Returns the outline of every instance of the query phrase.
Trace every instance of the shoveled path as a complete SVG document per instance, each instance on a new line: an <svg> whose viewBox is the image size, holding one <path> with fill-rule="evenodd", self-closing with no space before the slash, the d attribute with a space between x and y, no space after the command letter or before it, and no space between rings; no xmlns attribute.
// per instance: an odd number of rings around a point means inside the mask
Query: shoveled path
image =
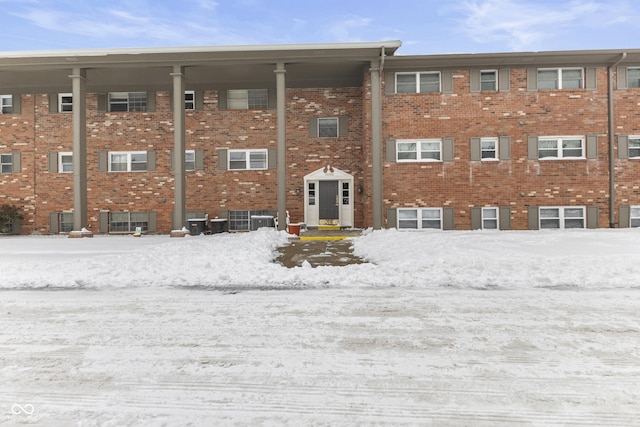
<svg viewBox="0 0 640 427"><path fill-rule="evenodd" d="M361 232L360 230L347 230L325 231L310 230L302 233L300 238L292 238L289 244L279 248L279 254L275 261L289 268L302 266L306 260L312 267L323 266L347 266L345 265L364 263L362 259L354 255L352 246L354 238L357 238Z"/></svg>

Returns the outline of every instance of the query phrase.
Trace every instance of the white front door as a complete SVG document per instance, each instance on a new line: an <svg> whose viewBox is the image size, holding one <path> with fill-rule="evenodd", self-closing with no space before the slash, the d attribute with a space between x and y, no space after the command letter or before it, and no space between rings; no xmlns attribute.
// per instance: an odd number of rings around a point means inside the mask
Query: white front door
<svg viewBox="0 0 640 427"><path fill-rule="evenodd" d="M353 227L353 176L334 168L327 166L304 177L305 199L305 222L308 226L331 225L338 225L342 227Z"/></svg>

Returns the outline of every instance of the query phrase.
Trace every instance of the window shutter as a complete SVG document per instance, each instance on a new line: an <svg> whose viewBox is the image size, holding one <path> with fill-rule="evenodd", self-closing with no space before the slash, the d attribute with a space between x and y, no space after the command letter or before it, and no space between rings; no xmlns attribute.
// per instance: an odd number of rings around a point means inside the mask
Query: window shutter
<svg viewBox="0 0 640 427"><path fill-rule="evenodd" d="M194 106L196 111L204 111L204 91L194 91L195 101L195 106Z"/></svg>
<svg viewBox="0 0 640 427"><path fill-rule="evenodd" d="M12 159L12 173L21 173L21 153L19 152L13 152Z"/></svg>
<svg viewBox="0 0 640 427"><path fill-rule="evenodd" d="M621 205L619 208L619 216L618 220L619 228L629 228L630 226L630 206L628 205Z"/></svg>
<svg viewBox="0 0 640 427"><path fill-rule="evenodd" d="M59 233L59 223L58 219L59 217L59 213L55 212L53 212L49 214L49 221L50 233L56 234Z"/></svg>
<svg viewBox="0 0 640 427"><path fill-rule="evenodd" d="M397 228L397 209L395 208L387 208L386 212L387 214L387 229Z"/></svg>
<svg viewBox="0 0 640 427"><path fill-rule="evenodd" d="M173 97L173 88L171 88L168 93L169 93L169 101L170 111L174 112Z"/></svg>
<svg viewBox="0 0 640 427"><path fill-rule="evenodd" d="M312 138L317 137L318 137L318 119L314 117L310 117L308 121L308 136Z"/></svg>
<svg viewBox="0 0 640 427"><path fill-rule="evenodd" d="M277 167L277 150L275 149L268 149L267 159L268 163L268 169L276 169Z"/></svg>
<svg viewBox="0 0 640 427"><path fill-rule="evenodd" d="M342 116L338 117L338 136L340 137L344 137L348 136L348 117L346 116Z"/></svg>
<svg viewBox="0 0 640 427"><path fill-rule="evenodd" d="M587 206L587 228L590 229L594 229L598 228L599 218L599 210L598 206Z"/></svg>
<svg viewBox="0 0 640 427"><path fill-rule="evenodd" d="M151 232L157 232L157 213L155 212L148 212L148 231Z"/></svg>
<svg viewBox="0 0 640 427"><path fill-rule="evenodd" d="M538 230L539 228L539 211L537 206L529 206L528 209L528 229L531 230Z"/></svg>
<svg viewBox="0 0 640 427"><path fill-rule="evenodd" d="M502 230L511 230L511 208L508 206L502 206L500 207L499 208L499 229Z"/></svg>
<svg viewBox="0 0 640 427"><path fill-rule="evenodd" d="M16 94L12 95L12 114L21 114L21 95L19 94Z"/></svg>
<svg viewBox="0 0 640 427"><path fill-rule="evenodd" d="M146 109L147 112L155 112L156 110L156 92L154 91L150 91L146 93L147 98L146 101L147 104Z"/></svg>
<svg viewBox="0 0 640 427"><path fill-rule="evenodd" d="M387 139L386 142L386 161L389 162L396 162L396 140L394 139Z"/></svg>
<svg viewBox="0 0 640 427"><path fill-rule="evenodd" d="M527 91L536 91L538 90L538 86L537 81L538 75L537 68L528 68L527 71Z"/></svg>
<svg viewBox="0 0 640 427"><path fill-rule="evenodd" d="M107 95L103 93L101 94L97 94L97 112L102 113L106 112L107 110Z"/></svg>
<svg viewBox="0 0 640 427"><path fill-rule="evenodd" d="M470 151L471 161L480 161L481 159L481 139L476 137L472 137L470 141Z"/></svg>
<svg viewBox="0 0 640 427"><path fill-rule="evenodd" d="M198 170L204 170L204 150L200 149L199 150L195 150L195 169Z"/></svg>
<svg viewBox="0 0 640 427"><path fill-rule="evenodd" d="M22 222L20 218L16 219L12 222L13 234L21 234L22 232Z"/></svg>
<svg viewBox="0 0 640 427"><path fill-rule="evenodd" d="M227 160L228 150L226 149L219 149L217 150L218 160L218 170L226 170L228 169Z"/></svg>
<svg viewBox="0 0 640 427"><path fill-rule="evenodd" d="M538 158L538 137L536 136L529 136L528 139L528 156L529 160L537 160Z"/></svg>
<svg viewBox="0 0 640 427"><path fill-rule="evenodd" d="M48 157L48 171L52 173L57 173L58 171L58 153L54 151L50 151Z"/></svg>
<svg viewBox="0 0 640 427"><path fill-rule="evenodd" d="M148 150L147 153L147 171L155 171L156 169L156 154L155 150Z"/></svg>
<svg viewBox="0 0 640 427"><path fill-rule="evenodd" d="M617 89L627 89L627 67L622 66L618 66L617 69Z"/></svg>
<svg viewBox="0 0 640 427"><path fill-rule="evenodd" d="M103 172L107 172L108 170L108 152L106 151L99 151L98 154L98 171Z"/></svg>
<svg viewBox="0 0 640 427"><path fill-rule="evenodd" d="M585 86L587 90L596 90L597 88L597 77L596 68L592 67L588 67L587 69L586 67L586 86Z"/></svg>
<svg viewBox="0 0 640 427"><path fill-rule="evenodd" d="M228 94L227 89L219 89L218 92L218 110L227 110L228 108L227 101L228 103Z"/></svg>
<svg viewBox="0 0 640 427"><path fill-rule="evenodd" d="M276 109L277 107L277 90L274 88L268 88L267 98L268 105L268 109Z"/></svg>
<svg viewBox="0 0 640 427"><path fill-rule="evenodd" d="M170 150L170 169L172 172L175 168L174 161L175 163L174 156L174 149Z"/></svg>
<svg viewBox="0 0 640 427"><path fill-rule="evenodd" d="M442 93L446 93L448 94L453 93L453 72L449 70L446 70L442 72Z"/></svg>
<svg viewBox="0 0 640 427"><path fill-rule="evenodd" d="M53 93L48 95L49 109L49 113L57 113L58 111L58 95L57 93Z"/></svg>
<svg viewBox="0 0 640 427"><path fill-rule="evenodd" d="M453 230L455 229L454 222L454 208L450 207L447 207L443 208L443 230Z"/></svg>
<svg viewBox="0 0 640 427"><path fill-rule="evenodd" d="M454 139L452 138L443 138L442 143L443 147L443 151L442 156L444 162L453 162L454 160Z"/></svg>
<svg viewBox="0 0 640 427"><path fill-rule="evenodd" d="M471 69L470 72L470 92L480 92L481 90L480 74L480 70L476 69Z"/></svg>
<svg viewBox="0 0 640 427"><path fill-rule="evenodd" d="M508 136L501 136L499 139L499 158L502 160L510 160L511 158L511 144L510 137Z"/></svg>
<svg viewBox="0 0 640 427"><path fill-rule="evenodd" d="M108 233L109 227L109 213L108 211L106 212L100 212L99 215L99 232L102 233Z"/></svg>
<svg viewBox="0 0 640 427"><path fill-rule="evenodd" d="M384 91L386 95L390 95L395 93L396 92L395 83L395 72L393 72L385 70L384 72L383 70L384 78Z"/></svg>
<svg viewBox="0 0 640 427"><path fill-rule="evenodd" d="M482 229L482 208L478 207L472 207L471 210L471 229L474 230Z"/></svg>
<svg viewBox="0 0 640 427"><path fill-rule="evenodd" d="M628 136L626 135L619 135L618 138L618 158L621 159L628 159L629 157L628 142Z"/></svg>
<svg viewBox="0 0 640 427"><path fill-rule="evenodd" d="M503 68L505 69L500 69L498 73L498 83L499 91L502 92L509 92L510 90L510 69L508 68Z"/></svg>
<svg viewBox="0 0 640 427"><path fill-rule="evenodd" d="M598 135L587 135L587 139L586 154L587 159L597 159L598 157Z"/></svg>

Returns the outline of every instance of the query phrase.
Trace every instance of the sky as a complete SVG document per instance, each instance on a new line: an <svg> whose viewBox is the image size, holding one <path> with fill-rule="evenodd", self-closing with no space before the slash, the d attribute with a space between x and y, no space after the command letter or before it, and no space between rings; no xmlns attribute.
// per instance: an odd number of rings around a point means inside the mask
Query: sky
<svg viewBox="0 0 640 427"><path fill-rule="evenodd" d="M106 2L91 0L0 0L0 26L3 34L0 51L59 50L102 48L126 48L363 42L398 40L404 42L396 54L482 53L563 50L630 49L639 47L634 35L640 28L640 2L633 0L409 0L401 1L325 0L321 2L310 0L194 0L182 1L160 0L113 0Z"/></svg>

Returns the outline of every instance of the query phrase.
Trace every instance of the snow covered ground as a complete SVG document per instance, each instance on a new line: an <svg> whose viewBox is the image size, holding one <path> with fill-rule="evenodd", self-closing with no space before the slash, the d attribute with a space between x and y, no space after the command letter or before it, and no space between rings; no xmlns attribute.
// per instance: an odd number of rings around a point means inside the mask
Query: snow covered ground
<svg viewBox="0 0 640 427"><path fill-rule="evenodd" d="M256 232L170 239L166 236L97 236L91 240L46 236L0 237L0 426L323 425L639 425L640 403L640 230L591 230L544 232L369 232L354 241L355 252L370 263L345 267L285 268L273 263L276 248L288 242L286 234L264 229Z"/></svg>

